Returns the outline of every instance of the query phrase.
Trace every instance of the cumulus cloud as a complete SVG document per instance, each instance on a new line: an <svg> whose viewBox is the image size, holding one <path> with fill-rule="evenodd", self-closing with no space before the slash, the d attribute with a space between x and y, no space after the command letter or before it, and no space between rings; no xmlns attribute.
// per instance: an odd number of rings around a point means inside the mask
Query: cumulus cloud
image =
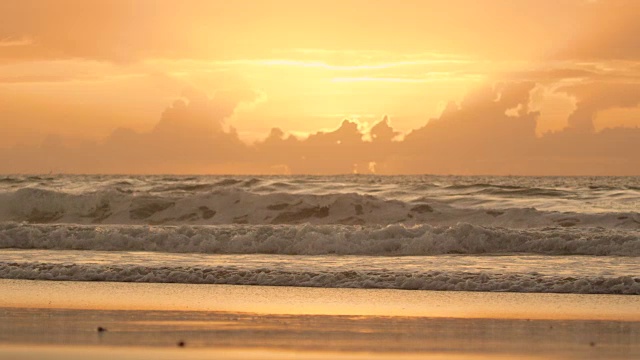
<svg viewBox="0 0 640 360"><path fill-rule="evenodd" d="M599 112L614 107L632 107L640 104L637 88L619 84L603 87L585 84L558 90L577 98L577 108L568 120L569 126L562 131L536 136L536 127L540 112L530 109L531 95L537 84L532 82L504 82L471 91L460 103L450 103L440 115L402 137L386 117L368 129L354 121L344 120L336 130L317 132L305 138L298 138L276 127L263 140L251 145L243 143L235 130L226 123L240 104L254 101L258 94L247 90L223 90L210 97L196 90L186 91L183 97L165 109L155 127L146 133L120 127L101 143L90 142L69 146L63 138L50 136L38 146L22 146L0 151L0 172L15 172L134 173L247 173L260 174L283 173L311 174L364 173L392 174L398 173L478 174L565 175L637 175L640 168L640 129L622 128L593 132L592 118Z"/></svg>
<svg viewBox="0 0 640 360"><path fill-rule="evenodd" d="M508 168L517 167L517 158L521 158L526 150L530 148L535 140L535 126L538 113L528 110L529 92L534 88L534 83L517 83L513 84L499 84L493 87L485 87L469 93L459 105L452 103L445 109L439 118L431 119L424 127L414 130L406 136L400 150L402 166L412 168L417 172L458 173L509 172Z"/></svg>
<svg viewBox="0 0 640 360"><path fill-rule="evenodd" d="M249 149L239 138L237 132L232 128L225 130L224 125L225 119L229 118L240 103L254 100L255 94L250 91L222 91L211 97L197 90L187 90L183 99L177 100L165 110L156 126L150 132L137 132L128 128L121 127L112 132L110 136L101 143L90 142L70 147L64 138L52 135L48 136L39 146L17 146L2 153L4 169L0 169L4 172L45 172L49 171L83 173L87 172L110 173L142 173L165 172L187 173L192 172L215 172L220 170L220 164L240 163L247 158Z"/></svg>
<svg viewBox="0 0 640 360"><path fill-rule="evenodd" d="M569 116L568 121L569 130L590 133L594 131L594 120L596 115L605 110L613 108L633 108L640 105L640 83L590 83L564 87L558 90L576 97L577 101L575 111Z"/></svg>

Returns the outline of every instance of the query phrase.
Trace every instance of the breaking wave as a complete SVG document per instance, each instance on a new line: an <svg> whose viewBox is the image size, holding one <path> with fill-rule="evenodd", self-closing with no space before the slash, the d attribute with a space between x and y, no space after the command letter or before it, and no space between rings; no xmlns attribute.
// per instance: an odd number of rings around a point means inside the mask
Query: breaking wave
<svg viewBox="0 0 640 360"><path fill-rule="evenodd" d="M513 273L430 271L415 273L405 273L389 271L287 271L267 268L257 269L238 269L234 267L153 267L129 265L65 264L30 263L0 263L0 278L40 280L52 280L175 283L287 286L342 288L375 288L417 290L492 291L599 294L640 294L640 278L631 276L606 277L602 276L583 276L579 277Z"/></svg>
<svg viewBox="0 0 640 360"><path fill-rule="evenodd" d="M640 294L640 285L635 260L640 254L640 177L553 177L363 176L99 176L0 176L0 278L98 281L165 282L445 290ZM67 250L82 250L72 257ZM346 261L347 257L359 257L358 261ZM467 265L453 258L466 258ZM131 257L145 258L132 263Z"/></svg>
<svg viewBox="0 0 640 360"><path fill-rule="evenodd" d="M159 194L153 191L138 193L116 188L77 193L37 188L22 188L14 191L0 192L0 221L39 223L180 225L185 224L215 225L226 224L333 224L364 225L413 224L454 225L460 222L482 225L522 228L550 226L563 227L595 227L640 229L640 214L636 212L606 212L586 213L539 210L529 207L500 208L490 207L462 207L441 198L423 196L400 200L354 192L342 193L311 194L290 192L277 192L259 193L236 187L205 191L210 186L205 184L193 185L173 185L172 190L181 189L179 193ZM237 184L236 180L228 179L217 182L229 185Z"/></svg>
<svg viewBox="0 0 640 360"><path fill-rule="evenodd" d="M377 226L337 225L239 225L203 226L63 225L41 225L10 223L2 223L0 227L0 248L129 251L149 251L183 253L235 254L256 254L321 255L329 254L348 255L396 256L414 256L448 254L508 254L513 253L559 255L640 256L640 231L597 228L571 228L555 227L532 229L512 229L480 226L464 223L451 226L418 225L414 226L397 225Z"/></svg>

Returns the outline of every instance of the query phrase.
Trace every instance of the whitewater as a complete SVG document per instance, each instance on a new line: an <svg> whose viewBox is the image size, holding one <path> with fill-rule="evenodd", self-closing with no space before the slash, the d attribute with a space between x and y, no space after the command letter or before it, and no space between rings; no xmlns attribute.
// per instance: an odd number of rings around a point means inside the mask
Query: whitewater
<svg viewBox="0 0 640 360"><path fill-rule="evenodd" d="M363 288L564 293L640 294L640 177L551 177L395 176L354 175L344 176L121 176L74 175L36 176L0 176L0 278L15 279L261 285Z"/></svg>

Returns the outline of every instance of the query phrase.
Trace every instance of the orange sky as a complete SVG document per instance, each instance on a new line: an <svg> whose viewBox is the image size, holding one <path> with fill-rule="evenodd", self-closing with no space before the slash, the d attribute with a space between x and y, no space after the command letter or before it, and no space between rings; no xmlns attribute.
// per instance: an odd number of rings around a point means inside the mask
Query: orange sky
<svg viewBox="0 0 640 360"><path fill-rule="evenodd" d="M315 1L283 0L215 1L22 0L0 2L0 172L164 172L321 173L348 172L408 173L583 174L640 174L640 139L637 128L640 124L640 0L396 1L333 0ZM388 142L375 141L371 128L388 115L391 137ZM164 153L178 146L181 154L171 161ZM513 100L501 101L512 90ZM353 140L353 147L336 146Z"/></svg>

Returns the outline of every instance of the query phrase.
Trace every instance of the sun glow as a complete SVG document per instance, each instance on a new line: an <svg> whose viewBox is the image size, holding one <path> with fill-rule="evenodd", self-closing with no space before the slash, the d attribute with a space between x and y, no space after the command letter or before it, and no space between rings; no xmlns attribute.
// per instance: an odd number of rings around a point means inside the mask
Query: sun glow
<svg viewBox="0 0 640 360"><path fill-rule="evenodd" d="M527 127L526 137L543 138L554 133L599 133L612 128L633 129L638 123L640 57L635 37L640 6L636 1L587 2L580 0L561 2L522 1L514 4L493 0L482 2L421 0L364 2L359 0L329 0L322 2L283 0L234 2L213 0L178 3L66 1L63 6L54 1L42 1L34 8L13 2L0 3L0 124L0 148L13 149L44 144L108 144L125 133L155 134L167 111L183 112L171 131L184 133L190 122L213 122L212 128L224 131L232 142L249 146L262 142L275 132L283 142L291 134L290 144L325 133L348 133L351 128L342 129L343 119L365 124L368 130L388 116L394 128L385 130L398 143L428 125L430 130L452 127L438 138L457 139L456 131L475 133L481 138L503 133L502 129L493 129L502 115ZM377 172L385 168L382 161L369 159L358 167L360 173L373 161ZM504 87L515 89L510 98L500 101ZM439 124L460 121L459 127ZM274 158L273 164L292 166ZM586 144L593 140L579 139L575 143ZM185 108L173 108L177 99ZM366 129L359 138L369 139Z"/></svg>

